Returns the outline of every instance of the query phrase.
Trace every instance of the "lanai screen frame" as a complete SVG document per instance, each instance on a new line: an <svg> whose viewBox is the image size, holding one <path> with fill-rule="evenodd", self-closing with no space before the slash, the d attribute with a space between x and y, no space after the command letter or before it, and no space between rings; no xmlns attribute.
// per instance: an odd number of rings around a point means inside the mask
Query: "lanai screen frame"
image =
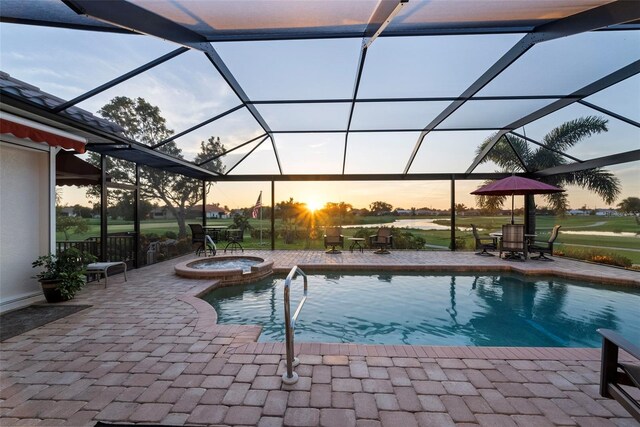
<svg viewBox="0 0 640 427"><path fill-rule="evenodd" d="M125 0L96 1L88 0L64 0L64 4L80 16L69 15L55 22L49 21L36 13L30 19L28 2L21 16L0 16L3 22L43 25L100 31L131 32L159 37L180 45L173 51L160 57L47 111L57 116L68 108L191 50L201 51L224 79L240 100L238 105L153 145L150 152L138 144L110 147L100 143L90 144L89 148L102 153L108 152L115 157L127 158L127 151L137 150L136 157L141 157L140 148L148 156L165 144L243 108L247 109L263 130L263 134L225 152L229 153L266 136L272 146L279 172L274 175L234 175L230 173L246 156L224 173L214 171L207 174L201 167L214 158L197 163L198 175L205 174L202 178L209 181L259 181L304 180L310 177L283 173L274 137L277 133L322 133L339 132L345 134L341 175L313 175L313 180L356 180L441 179L442 174L415 174L409 172L424 139L430 132L455 131L460 129L438 129L441 123L469 100L520 100L547 99L556 101L501 128L497 129L465 127L464 130L494 130L498 132L486 149L476 157L464 174L453 174L459 179L483 179L473 174L474 170L503 135L517 135L516 129L550 113L577 102L594 110L639 128L638 122L588 102L583 99L640 72L640 61L636 61L568 95L488 96L474 96L536 44L588 31L639 30L640 10L634 2L614 1L559 19L527 27L519 26L517 21L504 23L499 27L486 27L473 22L467 26L459 24L446 28L415 28L408 30L387 28L410 0L384 0L379 2L363 31L348 30L316 31L312 28L300 28L296 31L266 31L262 34L250 31L206 37L180 24ZM367 50L377 37L488 34L502 34L506 33L524 34L521 39L457 97L373 98L358 99L359 85L366 62ZM251 100L210 42L216 41L301 40L356 37L362 39L352 97L340 99L289 99ZM421 132L401 174L345 174L346 158L350 132ZM352 130L351 124L356 103L405 102L411 101L447 101L449 105L424 127L415 129L381 128ZM346 128L327 130L309 129L305 130L271 129L255 105L298 103L308 104L345 103L350 106ZM582 169L618 164L621 160L635 161L640 159L640 149L591 160ZM540 176L582 170L579 165L572 164L549 171L529 171L524 164L525 175ZM585 162L561 153L580 164ZM539 142L528 138L529 142L542 146ZM74 22L84 16L84 23Z"/></svg>
<svg viewBox="0 0 640 427"><path fill-rule="evenodd" d="M524 136L517 133L516 129L576 102L635 127L640 127L638 122L586 101L587 97L640 73L640 59L566 95L534 95L474 96L534 46L548 41L589 31L640 30L640 8L633 2L620 0L602 4L562 18L525 25L516 20L503 22L501 26L484 26L474 22L441 27L417 26L408 30L388 27L410 0L383 0L379 2L363 30L318 31L313 28L299 28L295 31L234 31L208 37L154 12L124 0L97 1L89 0L62 0L75 15L56 15L56 20L49 20L36 12L30 17L29 2L25 2L23 12L9 16L3 12L0 21L13 23L143 34L161 38L177 44L176 49L77 97L52 108L33 105L23 99L6 96L3 102L76 127L110 141L89 143L88 148L101 154L134 161L138 164L150 164L154 158L171 157L157 150L165 144L241 109L247 109L263 130L262 134L224 152L223 156L256 141L261 141L226 172L205 170L202 166L220 156L213 157L198 164L175 158L181 169L169 164L165 169L201 179L204 185L207 181L224 182L250 181L265 182L288 181L315 181L450 180L453 190L456 180L496 179L506 175L498 173L474 173L476 169L502 136ZM237 105L149 147L77 122L63 114L66 109L191 50L202 52L240 100ZM458 96L447 97L357 98L369 47L379 37L487 34L514 34L523 34L522 38ZM361 38L362 42L351 97L335 99L251 99L211 43L216 42L247 41L307 40L328 38ZM497 134L482 152L478 154L464 173L413 173L409 172L424 139L431 132L455 131L460 129L439 129L439 125L469 100L529 100L542 99L555 101L500 128L464 128L464 130L495 130ZM402 173L394 174L367 173L363 174L346 174L345 168L349 135L358 132L421 132ZM280 133L323 133L338 132L345 134L341 174L284 174L274 136ZM427 101L448 102L447 107L424 127L413 129L350 129L356 103ZM349 114L346 129L310 129L304 130L272 129L255 106L272 104L349 104ZM640 148L584 161L564 153L559 153L574 162L544 170L532 171L523 163L524 176L541 177L640 160ZM261 144L269 140L280 174L230 174L236 167ZM527 137L528 142L547 148L542 143ZM452 207L456 203L452 192ZM456 214L452 208L452 221Z"/></svg>

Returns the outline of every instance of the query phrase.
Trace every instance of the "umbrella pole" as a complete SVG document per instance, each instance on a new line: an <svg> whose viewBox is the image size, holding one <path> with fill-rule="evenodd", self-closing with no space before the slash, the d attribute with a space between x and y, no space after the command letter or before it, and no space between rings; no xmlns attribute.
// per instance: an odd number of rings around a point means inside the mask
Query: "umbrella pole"
<svg viewBox="0 0 640 427"><path fill-rule="evenodd" d="M511 223L513 226L514 222L514 194L512 194L512 208Z"/></svg>

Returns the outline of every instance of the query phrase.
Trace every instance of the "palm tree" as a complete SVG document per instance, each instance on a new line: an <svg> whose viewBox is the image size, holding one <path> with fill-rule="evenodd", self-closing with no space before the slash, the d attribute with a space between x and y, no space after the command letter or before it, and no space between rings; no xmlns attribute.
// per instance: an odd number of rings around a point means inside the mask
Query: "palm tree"
<svg viewBox="0 0 640 427"><path fill-rule="evenodd" d="M510 134L507 141L504 136L500 138L494 147L485 157L482 162L492 161L502 168L502 172L511 172L524 171L522 164L512 149L515 149L530 172L538 171L568 163L567 159L559 153L564 151L592 135L607 131L607 120L601 117L593 116L588 116L569 121L553 129L540 142L545 146L534 149L523 139ZM612 204L620 194L620 181L612 173L600 168L594 168L581 171L545 177L540 180L563 189L569 185L574 185L593 192L600 196L606 204ZM566 193L543 195L550 207L558 214L564 214L568 208L568 201ZM477 196L476 200L479 207L488 210L499 208L506 199L506 196ZM491 140L493 136L486 139L478 148L477 153L481 152Z"/></svg>

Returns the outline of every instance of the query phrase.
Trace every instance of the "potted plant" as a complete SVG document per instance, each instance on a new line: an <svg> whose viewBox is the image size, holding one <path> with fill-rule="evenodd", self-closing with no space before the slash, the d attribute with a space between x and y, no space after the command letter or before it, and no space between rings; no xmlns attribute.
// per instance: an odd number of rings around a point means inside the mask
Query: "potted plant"
<svg viewBox="0 0 640 427"><path fill-rule="evenodd" d="M70 248L58 255L51 254L39 257L32 264L32 268L41 267L45 267L35 276L39 281L46 299L49 303L65 301L72 299L75 295L86 283L86 265L97 260L94 256L86 252L81 251L76 248Z"/></svg>

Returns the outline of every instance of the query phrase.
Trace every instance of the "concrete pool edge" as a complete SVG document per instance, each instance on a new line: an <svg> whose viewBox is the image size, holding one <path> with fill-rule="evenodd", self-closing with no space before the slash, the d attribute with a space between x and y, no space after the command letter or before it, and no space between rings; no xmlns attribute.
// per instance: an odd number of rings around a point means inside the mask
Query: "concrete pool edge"
<svg viewBox="0 0 640 427"><path fill-rule="evenodd" d="M295 354L302 358L317 356L358 356L381 359L393 357L419 358L486 359L523 360L571 360L578 357L582 360L600 361L601 348L561 347L534 347L458 346L410 345L403 344L395 345L340 343L295 342ZM281 342L257 342L262 330L262 325L217 324L217 314L214 307L199 297L220 287L220 282L215 282L206 288L192 295L179 296L179 300L191 305L196 312L198 318L195 330L202 331L209 331L213 328L226 328L234 330L234 337L223 351L224 354L262 354L285 355L285 344ZM635 360L622 350L620 354L621 360ZM322 359L318 361L306 361L302 363L318 364L323 363Z"/></svg>
<svg viewBox="0 0 640 427"><path fill-rule="evenodd" d="M532 269L528 262L521 265L516 264L494 265L465 265L444 263L440 264L389 264L341 263L337 264L300 262L297 266L310 273L335 271L360 272L375 270L389 272L425 272L442 273L451 272L472 274L476 273L512 273L530 277L553 277L577 280L582 280L597 284L617 285L627 287L640 288L640 274L637 280L633 278L616 277L607 267L601 274L586 274L554 268L554 263L542 265L537 265ZM262 330L262 325L217 324L217 313L211 304L200 298L205 294L221 287L241 285L246 283L226 283L216 280L211 285L191 296L186 295L180 299L192 305L199 315L203 316L202 321L198 321L197 328L209 328L213 326L217 328L229 327L238 329L242 336L239 342L255 344L271 344L276 346L281 343L272 342L258 343ZM291 266L282 265L276 257L269 261L273 265L272 274L286 274L291 270ZM322 345L356 346L377 347L377 345L328 343ZM543 349L547 347L505 347L510 349L514 348L531 349ZM315 344L303 342L295 346ZM191 259L181 264L191 263L195 259ZM238 347L239 343L235 343L230 349ZM591 348L586 350L593 351L600 350ZM463 348L477 348L475 347L459 347ZM492 347L476 347L480 348L494 348ZM564 350L572 348L558 348ZM414 347L409 344L405 347ZM392 345L384 347L397 347ZM430 348L434 346L425 346Z"/></svg>
<svg viewBox="0 0 640 427"><path fill-rule="evenodd" d="M297 264L300 269L311 272L343 271L354 272L376 271L395 272L436 272L441 273L445 272L464 273L514 273L526 276L534 276L553 277L576 280L583 280L591 283L640 288L640 273L637 280L617 277L569 272L553 269L539 269L533 270L512 265L496 266L465 266L453 264L447 265L389 265L351 264ZM283 267L274 267L273 272L277 274L287 274L291 268Z"/></svg>

